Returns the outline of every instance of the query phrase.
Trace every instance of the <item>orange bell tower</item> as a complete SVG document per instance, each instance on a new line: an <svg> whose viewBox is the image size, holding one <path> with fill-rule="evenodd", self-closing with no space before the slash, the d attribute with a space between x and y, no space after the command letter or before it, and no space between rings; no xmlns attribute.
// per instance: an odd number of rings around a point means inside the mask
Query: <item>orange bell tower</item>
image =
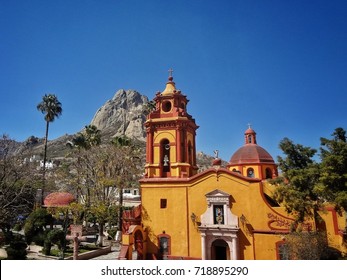
<svg viewBox="0 0 347 280"><path fill-rule="evenodd" d="M197 173L198 168L196 164L196 141L195 141L197 126L194 119L187 112L187 105L189 101L186 96L182 94L180 90L176 90L175 83L173 80L172 71L170 68L168 81L163 92L157 92L154 100L156 105L155 110L148 115L145 124L147 134L146 153L145 178L176 178L189 177Z"/></svg>

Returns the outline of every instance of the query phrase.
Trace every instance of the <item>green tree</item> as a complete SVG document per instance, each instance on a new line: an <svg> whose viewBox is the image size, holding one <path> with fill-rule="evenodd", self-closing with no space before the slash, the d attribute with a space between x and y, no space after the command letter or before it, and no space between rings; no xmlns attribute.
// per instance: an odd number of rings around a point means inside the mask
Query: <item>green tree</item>
<svg viewBox="0 0 347 280"><path fill-rule="evenodd" d="M118 224L121 229L121 223L116 219L119 219L119 206L122 205L122 190L127 187L137 186L138 176L141 172L142 168L142 164L141 160L142 156L141 149L134 145L130 139L121 139L115 140L113 144L109 143L90 147L89 149L75 150L78 154L78 158L72 161L69 165L65 167L65 176L69 177L71 181L71 186L75 187L80 196L80 200L85 206L85 216L89 221L94 220L99 223L99 234L102 240L104 226L106 223L110 226Z"/></svg>
<svg viewBox="0 0 347 280"><path fill-rule="evenodd" d="M337 208L344 208L347 212L347 152L346 131L342 128L336 128L333 134L332 133L333 138L331 139L321 138L321 175L320 179L322 184L321 195L327 200L334 203Z"/></svg>
<svg viewBox="0 0 347 280"><path fill-rule="evenodd" d="M53 222L53 218L51 214L44 208L38 208L30 214L24 226L24 232L27 243L30 244L33 240L36 244L40 245L43 245L47 229L47 225L48 226L52 225Z"/></svg>
<svg viewBox="0 0 347 280"><path fill-rule="evenodd" d="M319 165L313 160L313 156L318 152L310 147L306 147L300 144L294 144L289 138L284 138L279 145L285 156L284 158L278 157L279 168L282 170L284 176L277 179L278 186L274 194L275 200L284 205L288 213L293 213L296 217L298 222L303 222L306 217L310 216L316 219L316 213L319 209L320 201L315 188L319 178Z"/></svg>
<svg viewBox="0 0 347 280"><path fill-rule="evenodd" d="M76 147L79 149L89 149L94 146L97 146L101 144L101 132L96 126L92 125L87 125L82 132L77 133L77 135L73 138L71 142L68 142L67 145L71 147L71 148Z"/></svg>
<svg viewBox="0 0 347 280"><path fill-rule="evenodd" d="M62 114L62 106L55 94L46 94L42 97L42 101L37 105L37 110L44 114L44 120L46 121L45 140L44 147L43 168L43 180L42 197L42 201L43 199L44 190L45 184L45 175L47 156L48 132L49 134L49 124L52 122Z"/></svg>

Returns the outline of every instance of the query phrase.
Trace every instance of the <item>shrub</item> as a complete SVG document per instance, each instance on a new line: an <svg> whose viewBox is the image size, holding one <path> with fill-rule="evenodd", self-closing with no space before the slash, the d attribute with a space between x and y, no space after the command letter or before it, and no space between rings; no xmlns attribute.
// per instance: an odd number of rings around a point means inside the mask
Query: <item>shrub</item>
<svg viewBox="0 0 347 280"><path fill-rule="evenodd" d="M7 259L12 260L21 260L26 259L27 251L26 253L27 244L20 236L16 236L10 243L9 247L6 248L7 255L8 255Z"/></svg>
<svg viewBox="0 0 347 280"><path fill-rule="evenodd" d="M65 243L65 235L63 231L59 229L55 229L48 231L44 240L44 244L43 253L46 255L50 255L52 244L56 244L60 250L64 248L63 247Z"/></svg>

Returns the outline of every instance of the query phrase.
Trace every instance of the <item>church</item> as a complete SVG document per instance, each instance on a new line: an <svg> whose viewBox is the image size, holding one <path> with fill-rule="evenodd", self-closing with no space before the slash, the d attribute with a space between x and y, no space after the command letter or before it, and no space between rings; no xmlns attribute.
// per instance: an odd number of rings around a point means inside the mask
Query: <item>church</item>
<svg viewBox="0 0 347 280"><path fill-rule="evenodd" d="M155 109L149 114L145 123L146 133L146 160L144 177L140 179L141 197L140 213L135 222L126 228L123 233L120 259L132 259L135 251L138 259L163 259L242 260L267 260L286 259L286 237L295 219L289 215L282 206L279 205L270 197L274 187L267 180L278 176L277 166L271 155L259 145L256 132L250 126L240 137L240 143L245 143L232 154L229 163L224 167L217 151L209 169L199 172L196 160L196 133L198 126L187 110L188 98L176 86L171 73L164 90L155 95ZM322 215L330 246L340 251L347 250L343 245L346 237L342 230L346 227L345 220L332 207L326 209ZM317 229L313 220L308 220L302 226L305 231Z"/></svg>

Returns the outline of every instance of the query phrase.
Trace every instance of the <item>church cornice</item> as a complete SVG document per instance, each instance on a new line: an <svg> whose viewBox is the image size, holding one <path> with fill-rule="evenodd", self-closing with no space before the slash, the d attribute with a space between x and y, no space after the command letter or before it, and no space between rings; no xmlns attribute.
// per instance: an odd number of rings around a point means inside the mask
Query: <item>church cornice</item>
<svg viewBox="0 0 347 280"><path fill-rule="evenodd" d="M252 178L246 177L236 172L231 171L225 168L221 168L217 169L213 168L209 168L209 169L187 178L176 177L164 178L160 177L148 178L143 178L139 180L141 184L144 183L157 183L166 182L179 183L177 184L184 183L195 184L195 181L197 181L201 179L206 176L212 175L216 175L218 177L217 178L222 175L225 175L237 178L245 182L252 183L258 183L262 181L261 179L256 178Z"/></svg>
<svg viewBox="0 0 347 280"><path fill-rule="evenodd" d="M195 122L185 117L179 117L175 118L168 118L154 119L146 121L145 126L145 127L149 128L151 127L154 129L181 128L188 128L196 129L200 127L195 124Z"/></svg>

